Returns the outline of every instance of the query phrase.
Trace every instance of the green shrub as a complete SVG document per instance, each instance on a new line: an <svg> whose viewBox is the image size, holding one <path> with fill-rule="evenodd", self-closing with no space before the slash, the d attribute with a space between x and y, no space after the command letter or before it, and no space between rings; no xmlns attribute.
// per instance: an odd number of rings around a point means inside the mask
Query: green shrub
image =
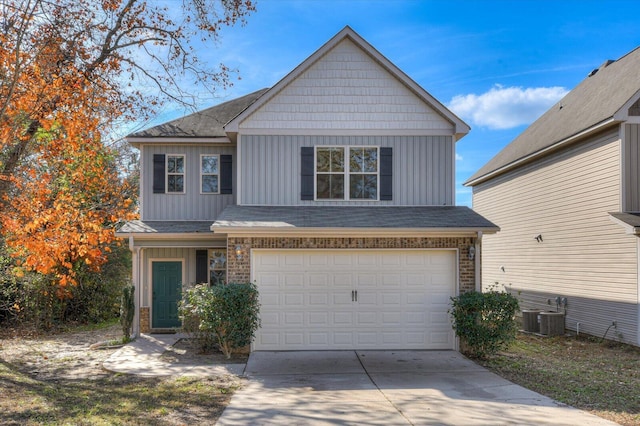
<svg viewBox="0 0 640 426"><path fill-rule="evenodd" d="M473 291L451 298L452 306L449 312L453 319L453 327L462 344L462 352L471 357L478 358L483 358L496 353L515 340L517 329L515 314L519 306L518 301L515 297L508 293L496 291L491 291L483 293Z"/></svg>
<svg viewBox="0 0 640 426"><path fill-rule="evenodd" d="M230 358L233 352L238 349L250 344L253 339L255 332L260 325L258 292L256 286L251 283L232 283L228 284L210 287L206 284L199 284L185 291L179 310L185 331L196 331L195 335L201 346L210 344L214 340L226 357Z"/></svg>

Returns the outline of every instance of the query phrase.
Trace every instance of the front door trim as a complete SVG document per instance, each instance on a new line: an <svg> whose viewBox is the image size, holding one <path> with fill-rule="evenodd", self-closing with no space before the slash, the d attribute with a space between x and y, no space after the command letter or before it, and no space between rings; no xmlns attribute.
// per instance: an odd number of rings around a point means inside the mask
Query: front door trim
<svg viewBox="0 0 640 426"><path fill-rule="evenodd" d="M148 286L147 284L148 293L147 295L149 303L149 323L151 330L154 330L153 323L153 262L181 262L181 273L182 287L184 290L185 280L185 258L149 258L147 268L148 266L148 272L147 276Z"/></svg>

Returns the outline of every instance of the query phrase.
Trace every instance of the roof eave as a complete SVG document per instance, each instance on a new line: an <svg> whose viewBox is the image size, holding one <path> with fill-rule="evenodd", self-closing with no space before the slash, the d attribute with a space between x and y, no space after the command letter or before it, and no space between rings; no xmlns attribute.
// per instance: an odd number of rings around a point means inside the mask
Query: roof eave
<svg viewBox="0 0 640 426"><path fill-rule="evenodd" d="M211 226L213 232L218 234L222 233L226 234L260 236L286 235L325 236L329 235L334 236L368 236L405 237L428 236L477 236L479 231L485 234L494 234L499 231L499 227L457 228L448 227L438 228L353 228L311 227L306 228L302 227L288 226L273 227L259 226L216 226L215 224Z"/></svg>
<svg viewBox="0 0 640 426"><path fill-rule="evenodd" d="M512 170L524 164L542 157L552 152L562 148L568 145L576 142L580 139L601 131L612 125L622 122L614 117L610 117L580 132L559 141L542 149L528 155L485 174L468 180L462 184L468 187L472 187L487 181Z"/></svg>
<svg viewBox="0 0 640 426"><path fill-rule="evenodd" d="M221 137L173 137L151 136L146 136L144 137L126 137L125 139L131 146L137 147L143 144L177 144L175 143L184 144L209 144L213 143L218 144L228 144L232 143L231 139L227 136Z"/></svg>

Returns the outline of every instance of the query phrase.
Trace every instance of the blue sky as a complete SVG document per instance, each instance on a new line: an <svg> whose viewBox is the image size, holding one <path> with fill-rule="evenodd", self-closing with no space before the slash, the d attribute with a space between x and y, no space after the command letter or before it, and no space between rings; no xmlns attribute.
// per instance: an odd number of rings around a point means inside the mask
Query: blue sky
<svg viewBox="0 0 640 426"><path fill-rule="evenodd" d="M640 1L554 0L483 1L353 0L257 0L257 11L248 17L246 25L223 29L222 37L217 46L209 46L201 50L203 59L223 63L238 70L241 79L215 99L202 99L202 108L275 84L345 26L349 25L381 53L471 126L471 132L457 143L456 180L456 201L458 205L471 205L471 190L462 186L463 182L523 130L530 123L607 59L617 59L640 45ZM151 124L157 124L184 114L169 103Z"/></svg>

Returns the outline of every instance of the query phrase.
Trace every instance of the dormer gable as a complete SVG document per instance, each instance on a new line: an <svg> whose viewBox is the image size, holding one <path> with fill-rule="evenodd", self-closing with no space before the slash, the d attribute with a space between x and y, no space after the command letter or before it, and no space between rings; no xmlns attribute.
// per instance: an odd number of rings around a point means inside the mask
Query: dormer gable
<svg viewBox="0 0 640 426"><path fill-rule="evenodd" d="M458 139L468 133L469 127L450 111L376 50L349 27L345 28L224 127L227 133L264 134L271 132L295 134L307 133L340 134L451 135Z"/></svg>

